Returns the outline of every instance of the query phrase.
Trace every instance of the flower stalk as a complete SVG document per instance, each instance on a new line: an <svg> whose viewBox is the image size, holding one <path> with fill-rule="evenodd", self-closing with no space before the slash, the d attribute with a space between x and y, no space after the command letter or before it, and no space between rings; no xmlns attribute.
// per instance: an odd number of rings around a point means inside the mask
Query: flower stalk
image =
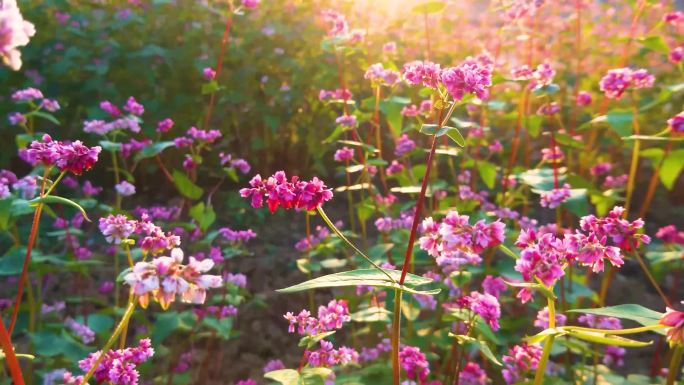
<svg viewBox="0 0 684 385"><path fill-rule="evenodd" d="M542 385L543 379L550 354L555 339L555 335L550 335L546 340L543 348L542 355L539 361L535 375L534 380L534 385ZM555 328L555 322L556 318L555 313L555 304L553 298L547 298L548 308L548 315L549 329Z"/></svg>

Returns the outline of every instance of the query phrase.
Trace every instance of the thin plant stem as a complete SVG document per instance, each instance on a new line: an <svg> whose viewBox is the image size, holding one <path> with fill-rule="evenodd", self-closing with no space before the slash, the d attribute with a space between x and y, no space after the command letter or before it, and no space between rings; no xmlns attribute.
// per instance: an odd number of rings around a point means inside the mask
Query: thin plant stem
<svg viewBox="0 0 684 385"><path fill-rule="evenodd" d="M217 59L217 66L216 70L215 79L217 79L221 73L225 52L226 47L230 36L231 26L232 28L234 10L233 9L232 2L229 2L230 8L228 17L225 24L224 33L221 41L220 48L220 53ZM215 103L216 96L216 92L211 92L210 98L205 117L203 129L207 130L210 123L211 117Z"/></svg>
<svg viewBox="0 0 684 385"><path fill-rule="evenodd" d="M669 298L665 294L651 273L648 267L632 242L630 242L631 249L633 250L633 254L636 260L637 260L643 271L652 285L656 290L661 298L668 307L672 307Z"/></svg>
<svg viewBox="0 0 684 385"><path fill-rule="evenodd" d="M306 257L308 262L311 263L311 259L310 252L312 246L311 239L311 226L310 221L309 214L306 210L304 213L305 217L306 244ZM312 313L315 311L315 307L314 294L312 290L308 290L307 293L308 301L310 310ZM312 274L311 269L307 269L308 279L312 279Z"/></svg>
<svg viewBox="0 0 684 385"><path fill-rule="evenodd" d="M114 173L115 182L118 186L121 180L120 175L120 171L118 163L118 157L116 152L112 151L111 153L112 155L112 162ZM116 190L115 207L118 209L122 208L121 207L121 203L122 199L121 195L118 190Z"/></svg>
<svg viewBox="0 0 684 385"><path fill-rule="evenodd" d="M376 84L375 89L375 95L374 118L374 126L376 147L378 151L378 155L379 159L382 159L382 144L381 135L380 114L380 110L379 106L381 95L381 86ZM380 169L379 171L381 182L385 196L388 192L388 188L386 178L384 165L380 165Z"/></svg>
<svg viewBox="0 0 684 385"><path fill-rule="evenodd" d="M663 151L663 155L661 159L657 165L656 165L648 185L647 192L643 200L643 202L638 214L638 218L645 218L655 193L656 187L657 187L661 169L663 165L665 159L669 154L672 148L673 143L672 141L668 141Z"/></svg>
<svg viewBox="0 0 684 385"><path fill-rule="evenodd" d="M672 352L672 356L669 367L668 371L668 375L666 385L674 385L678 374L679 374L679 368L682 360L682 356L684 353L684 347L680 344L676 344Z"/></svg>
<svg viewBox="0 0 684 385"><path fill-rule="evenodd" d="M118 337L126 327L136 307L137 303L134 296L131 296L126 310L120 322L108 340L105 344L98 357L81 381L80 385L86 385L88 381L92 376L111 348Z"/></svg>
<svg viewBox="0 0 684 385"><path fill-rule="evenodd" d="M0 346L2 349L14 385L25 385L23 375L11 341L10 334L6 328L3 318L0 315Z"/></svg>
<svg viewBox="0 0 684 385"><path fill-rule="evenodd" d="M124 327L124 328L121 334L120 339L119 347L121 350L125 348L128 331L128 322ZM124 247L129 265L133 269L134 265L131 253L130 246L128 243L124 243ZM132 291L129 295L128 303L130 303L134 300Z"/></svg>
<svg viewBox="0 0 684 385"><path fill-rule="evenodd" d="M546 340L543 348L542 355L539 361L535 375L534 380L534 385L541 385L544 377L545 371L549 358L552 347L555 339L555 335L550 335ZM555 328L555 304L553 299L549 298L547 299L548 307L548 312L549 328Z"/></svg>
<svg viewBox="0 0 684 385"><path fill-rule="evenodd" d="M354 217L353 205L353 194L350 188L351 184L351 176L348 170L349 165L349 161L347 159L345 170L347 185L348 212L351 232L356 233L356 221Z"/></svg>
<svg viewBox="0 0 684 385"><path fill-rule="evenodd" d="M18 288L10 321L8 332L11 335L14 329L18 315L20 305L23 294L24 285L28 278L27 276L31 257L31 253L37 236L39 224L43 206L43 203L38 203L35 209L31 229L26 248L27 248L21 273L18 284ZM40 198L45 196L47 176L50 170L49 168L46 168L44 172L41 187ZM50 188L53 189L56 183Z"/></svg>
<svg viewBox="0 0 684 385"><path fill-rule="evenodd" d="M636 175L638 168L640 146L641 140L636 139L633 145L631 161L628 179L626 189L626 193L625 210L624 214L625 218L628 218L635 184ZM633 135L639 135L640 131L637 114L638 113L636 100L633 96L632 100L633 102L633 117L632 121L633 125Z"/></svg>

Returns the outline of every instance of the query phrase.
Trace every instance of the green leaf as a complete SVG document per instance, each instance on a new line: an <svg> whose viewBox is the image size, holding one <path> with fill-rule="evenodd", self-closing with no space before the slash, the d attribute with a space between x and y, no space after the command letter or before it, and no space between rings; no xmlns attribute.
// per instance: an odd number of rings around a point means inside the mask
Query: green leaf
<svg viewBox="0 0 684 385"><path fill-rule="evenodd" d="M456 338L461 344L468 346L472 346L476 348L481 351L483 355L493 363L498 366L502 366L502 364L496 357L493 353L486 341L479 340L475 338L469 336L463 335L456 335L452 333L449 333L449 336Z"/></svg>
<svg viewBox="0 0 684 385"><path fill-rule="evenodd" d="M45 204L62 204L71 206L76 208L80 211L83 216L87 221L91 222L84 209L77 203L69 199L58 196L48 195L49 196L35 198L27 202L32 205L40 203Z"/></svg>
<svg viewBox="0 0 684 385"><path fill-rule="evenodd" d="M26 248L24 247L13 247L4 255L0 258L0 276L10 276L19 274L22 270L24 258L25 258Z"/></svg>
<svg viewBox="0 0 684 385"><path fill-rule="evenodd" d="M60 125L60 124L59 120L49 113L41 111L35 111L30 115L34 115L43 119L47 120L56 125Z"/></svg>
<svg viewBox="0 0 684 385"><path fill-rule="evenodd" d="M644 326L651 326L658 323L663 314L649 309L637 304L624 304L620 305L593 309L592 308L568 310L568 312L583 313L625 319L634 321Z"/></svg>
<svg viewBox="0 0 684 385"><path fill-rule="evenodd" d="M651 50L668 55L669 53L669 48L663 37L658 35L649 36L642 38L636 40L645 47Z"/></svg>
<svg viewBox="0 0 684 385"><path fill-rule="evenodd" d="M189 211L190 216L197 221L200 228L203 232L207 230L214 222L216 219L216 215L214 210L212 206L205 207L204 202L199 202L198 204L192 207Z"/></svg>
<svg viewBox="0 0 684 385"><path fill-rule="evenodd" d="M673 187L681 172L684 167L684 149L679 149L669 153L667 157L663 161L660 173L660 179L663 184L668 190L672 190Z"/></svg>
<svg viewBox="0 0 684 385"><path fill-rule="evenodd" d="M134 160L137 162L143 159L153 157L157 155L167 148L174 146L174 141L163 141L161 142L157 142L149 145L145 147L134 156Z"/></svg>
<svg viewBox="0 0 684 385"><path fill-rule="evenodd" d="M439 293L440 289L421 291L412 288L433 282L431 279L411 274L407 274L403 286L400 286L396 283L391 282L388 277L377 269L372 269L360 269L327 275L303 282L299 284L282 289L276 291L283 293L290 293L319 288L358 286L371 286L397 289L414 294L428 294L430 295ZM401 278L401 271L384 269L394 279L397 281Z"/></svg>
<svg viewBox="0 0 684 385"><path fill-rule="evenodd" d="M118 152L122 149L122 144L120 143L109 141L101 140L103 141L99 141L99 144L104 150L112 152Z"/></svg>
<svg viewBox="0 0 684 385"><path fill-rule="evenodd" d="M607 113L606 120L611 128L621 137L625 137L631 135L632 133L633 115L632 111L626 110L615 109Z"/></svg>
<svg viewBox="0 0 684 385"><path fill-rule="evenodd" d="M366 322L389 322L392 313L383 307L378 307L374 306L361 309L351 315L352 321L365 323Z"/></svg>
<svg viewBox="0 0 684 385"><path fill-rule="evenodd" d="M406 104L411 103L408 99L395 96L388 99L381 101L379 106L385 117L389 126L393 133L397 136L401 133L403 124L403 116L401 113L401 111Z"/></svg>
<svg viewBox="0 0 684 385"><path fill-rule="evenodd" d="M526 128L528 132L533 138L537 138L539 135L541 127L542 120L543 120L541 116L535 115L531 115L533 116L528 116L525 123L526 123Z"/></svg>
<svg viewBox="0 0 684 385"><path fill-rule="evenodd" d="M440 12L446 7L446 3L442 1L428 1L417 5L412 8L412 12L414 13L427 14L431 14Z"/></svg>
<svg viewBox="0 0 684 385"><path fill-rule="evenodd" d="M203 189L198 186L193 182L183 173L173 169L173 180L176 187L181 194L191 199L196 200L200 198L203 194Z"/></svg>
<svg viewBox="0 0 684 385"><path fill-rule="evenodd" d="M644 342L633 340L619 336L596 332L573 330L568 330L567 334L575 338L595 343L607 345L630 347L643 347L652 344L652 342Z"/></svg>
<svg viewBox="0 0 684 385"><path fill-rule="evenodd" d="M6 199L0 199L0 230L8 230L9 220L11 216L11 209L13 200L8 198Z"/></svg>
<svg viewBox="0 0 684 385"><path fill-rule="evenodd" d="M320 368L305 368L301 371L301 375L297 370L289 369L283 369L269 372L263 375L265 378L273 380L283 385L323 385L325 380L330 374L332 371L331 369L319 367Z"/></svg>
<svg viewBox="0 0 684 385"><path fill-rule="evenodd" d="M212 80L208 82L203 84L202 83L201 90L202 95L212 94L213 93L217 91L221 88L216 80Z"/></svg>
<svg viewBox="0 0 684 385"><path fill-rule="evenodd" d="M453 127L446 126L445 128L448 128L447 134L455 143L461 147L465 147L465 139L457 128Z"/></svg>
<svg viewBox="0 0 684 385"><path fill-rule="evenodd" d="M420 128L419 132L428 135L436 135L439 130L439 125L435 124L422 124L421 128Z"/></svg>
<svg viewBox="0 0 684 385"><path fill-rule="evenodd" d="M314 335L308 335L300 339L298 346L301 347L305 347L308 349L312 349L317 343L331 335L335 334L335 330L327 332L321 333Z"/></svg>
<svg viewBox="0 0 684 385"><path fill-rule="evenodd" d="M497 170L495 165L491 163L486 161L481 160L477 162L477 167L478 173L487 187L492 190L496 181Z"/></svg>
<svg viewBox="0 0 684 385"><path fill-rule="evenodd" d="M264 374L264 378L270 379L275 381L283 385L300 385L300 375L298 371L291 369L279 369L281 370L272 371Z"/></svg>

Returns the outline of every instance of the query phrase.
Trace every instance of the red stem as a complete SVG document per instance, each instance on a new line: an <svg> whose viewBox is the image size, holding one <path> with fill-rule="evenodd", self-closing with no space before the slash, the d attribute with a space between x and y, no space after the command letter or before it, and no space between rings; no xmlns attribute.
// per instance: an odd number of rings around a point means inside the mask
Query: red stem
<svg viewBox="0 0 684 385"><path fill-rule="evenodd" d="M0 346L5 356L12 380L15 385L24 385L24 381L22 372L13 348L10 336L5 326L4 321L0 315Z"/></svg>
<svg viewBox="0 0 684 385"><path fill-rule="evenodd" d="M416 209L413 220L410 235L403 265L399 284L403 285L410 263L419 221L424 202L427 186L432 165L432 160L436 150L437 136L433 136L431 148L426 161L426 171L422 181L421 190L416 205Z"/></svg>

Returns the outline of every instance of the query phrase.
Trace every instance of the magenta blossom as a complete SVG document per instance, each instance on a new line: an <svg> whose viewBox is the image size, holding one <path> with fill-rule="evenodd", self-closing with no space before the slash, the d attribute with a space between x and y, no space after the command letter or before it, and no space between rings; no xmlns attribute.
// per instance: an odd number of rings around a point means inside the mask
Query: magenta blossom
<svg viewBox="0 0 684 385"><path fill-rule="evenodd" d="M492 75L489 68L473 63L463 63L458 66L444 69L440 75L441 80L445 87L451 94L454 100L461 100L466 93L470 93L474 94L481 99L486 99L489 94L488 88L492 85L491 79Z"/></svg>
<svg viewBox="0 0 684 385"><path fill-rule="evenodd" d="M251 203L254 208L262 207L264 198L271 213L275 212L280 206L286 209L295 208L310 211L315 209L322 204L333 198L332 190L327 187L324 182L315 177L309 181L301 181L298 176L294 176L288 181L285 171L279 171L264 181L258 173L250 182L251 188L244 188L239 191L242 197L251 197Z"/></svg>

